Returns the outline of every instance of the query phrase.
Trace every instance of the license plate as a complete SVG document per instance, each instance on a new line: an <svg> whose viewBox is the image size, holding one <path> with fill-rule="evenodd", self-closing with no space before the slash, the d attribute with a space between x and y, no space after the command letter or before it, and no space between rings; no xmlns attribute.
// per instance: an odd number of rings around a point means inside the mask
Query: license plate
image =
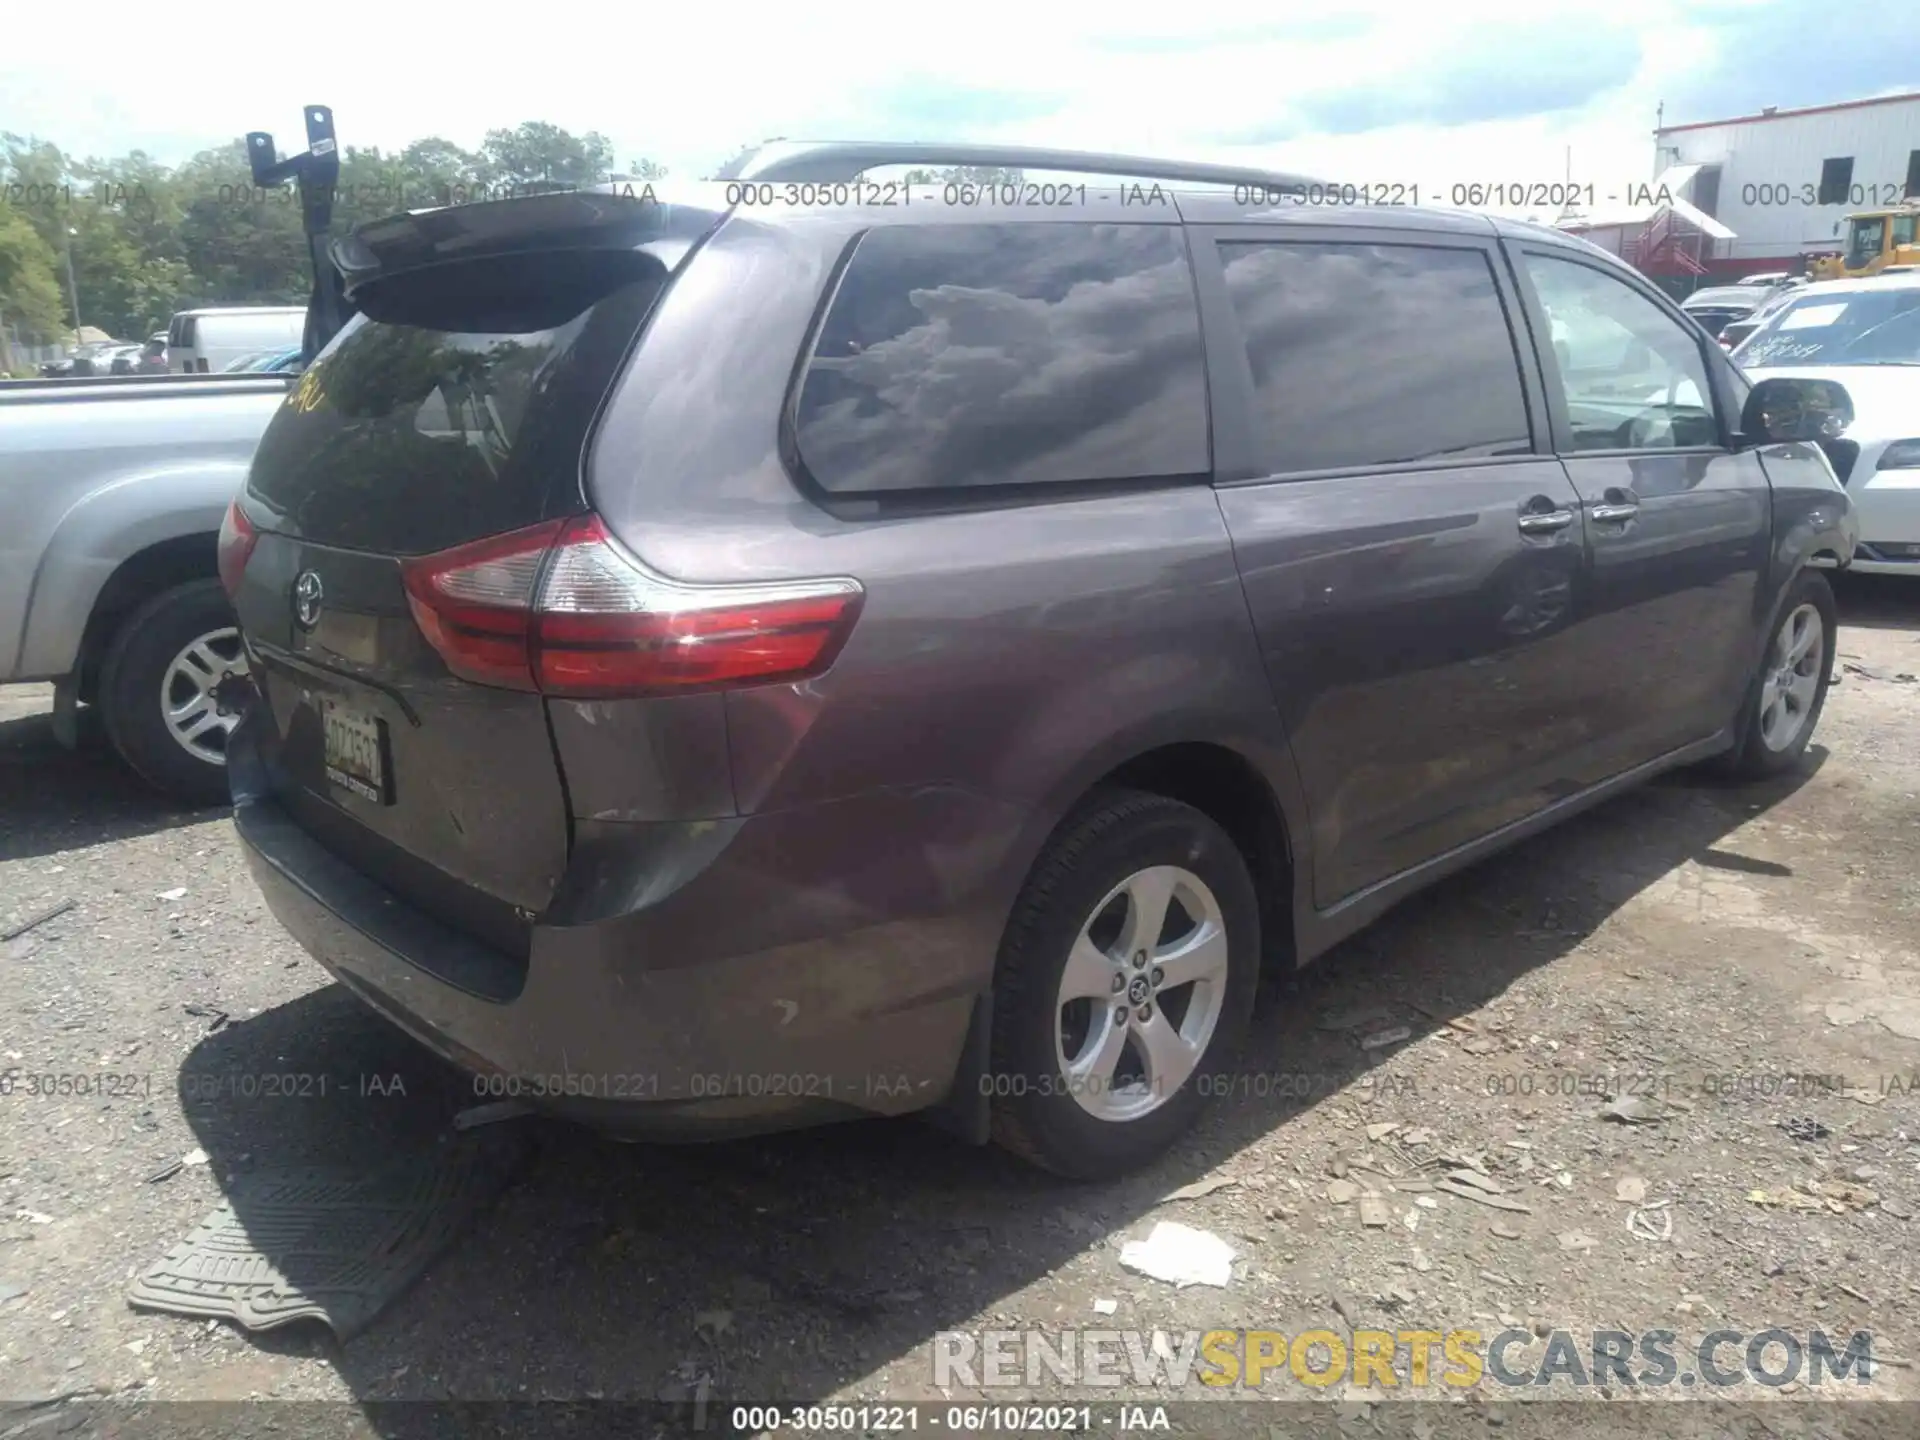
<svg viewBox="0 0 1920 1440"><path fill-rule="evenodd" d="M374 803L384 803L387 795L385 756L380 721L374 717L345 707L323 698L320 702L324 741L324 766L328 780Z"/></svg>

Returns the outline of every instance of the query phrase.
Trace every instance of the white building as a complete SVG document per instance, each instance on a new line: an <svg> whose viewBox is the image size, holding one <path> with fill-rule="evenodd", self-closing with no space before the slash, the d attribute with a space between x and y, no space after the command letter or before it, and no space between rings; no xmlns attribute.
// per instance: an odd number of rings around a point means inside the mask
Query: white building
<svg viewBox="0 0 1920 1440"><path fill-rule="evenodd" d="M1793 110L1767 109L1758 114L1728 120L1667 126L1657 130L1653 172L1681 174L1698 165L1685 184L1685 199L1733 233L1730 238L1702 235L1695 251L1709 277L1726 277L1792 267L1806 254L1839 251L1844 243L1844 217L1853 212L1891 206L1920 195L1920 92Z"/></svg>

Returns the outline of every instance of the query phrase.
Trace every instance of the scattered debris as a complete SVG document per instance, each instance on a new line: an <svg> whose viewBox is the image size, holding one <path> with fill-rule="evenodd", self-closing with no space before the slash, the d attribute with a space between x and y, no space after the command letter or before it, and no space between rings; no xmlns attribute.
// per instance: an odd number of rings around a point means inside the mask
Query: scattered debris
<svg viewBox="0 0 1920 1440"><path fill-rule="evenodd" d="M1532 1214L1531 1207L1509 1195L1490 1193L1467 1184L1455 1181L1449 1177L1435 1182L1436 1190L1498 1209L1515 1213Z"/></svg>
<svg viewBox="0 0 1920 1440"><path fill-rule="evenodd" d="M1478 1169L1462 1167L1450 1171L1444 1178L1458 1185L1464 1185L1491 1195L1505 1194L1507 1188Z"/></svg>
<svg viewBox="0 0 1920 1440"><path fill-rule="evenodd" d="M1330 1307L1348 1326L1350 1330L1358 1327L1356 1316L1344 1297L1335 1292L1330 1298Z"/></svg>
<svg viewBox="0 0 1920 1440"><path fill-rule="evenodd" d="M1769 1259L1762 1267L1762 1275L1769 1278L1776 1278L1784 1275L1786 1269L1778 1259Z"/></svg>
<svg viewBox="0 0 1920 1440"><path fill-rule="evenodd" d="M1647 1184L1644 1179L1636 1176L1629 1176L1621 1179L1616 1186L1616 1199L1637 1206L1646 1200Z"/></svg>
<svg viewBox="0 0 1920 1440"><path fill-rule="evenodd" d="M0 1279L0 1305L29 1293L29 1287L21 1284L4 1279Z"/></svg>
<svg viewBox="0 0 1920 1440"><path fill-rule="evenodd" d="M209 1156L203 1148L196 1147L181 1158L180 1164L187 1167L195 1167L204 1166L209 1163Z"/></svg>
<svg viewBox="0 0 1920 1440"><path fill-rule="evenodd" d="M1424 1127L1418 1127L1406 1132L1402 1139L1403 1144L1418 1146L1423 1146L1431 1143L1434 1134Z"/></svg>
<svg viewBox="0 0 1920 1440"><path fill-rule="evenodd" d="M216 1006L194 1002L182 1005L184 1013L193 1017L206 1019L210 1022L206 1033L211 1034L221 1030L228 1022L230 1017L228 1012Z"/></svg>
<svg viewBox="0 0 1920 1440"><path fill-rule="evenodd" d="M1240 1184L1238 1177L1230 1176L1212 1176L1178 1188L1163 1197L1160 1203L1164 1203L1201 1198L1218 1190Z"/></svg>
<svg viewBox="0 0 1920 1440"><path fill-rule="evenodd" d="M1656 1112L1641 1096L1626 1095L1610 1098L1597 1114L1597 1118L1627 1125L1640 1125L1657 1123L1664 1117Z"/></svg>
<svg viewBox="0 0 1920 1440"><path fill-rule="evenodd" d="M1348 1010L1327 1012L1319 1022L1319 1028L1326 1031L1343 1031L1361 1028L1390 1018L1391 1012L1384 1006L1370 1006Z"/></svg>
<svg viewBox="0 0 1920 1440"><path fill-rule="evenodd" d="M1413 1203L1416 1206L1427 1209L1438 1209L1438 1202L1429 1194L1420 1194L1415 1196Z"/></svg>
<svg viewBox="0 0 1920 1440"><path fill-rule="evenodd" d="M1366 1138L1371 1142L1379 1142L1400 1128L1398 1122L1381 1122L1367 1125L1365 1129Z"/></svg>
<svg viewBox="0 0 1920 1440"><path fill-rule="evenodd" d="M1557 1237L1560 1250L1571 1252L1587 1251L1593 1248L1595 1244L1594 1238L1583 1231L1576 1230L1562 1233Z"/></svg>
<svg viewBox="0 0 1920 1440"><path fill-rule="evenodd" d="M185 897L189 891L184 887L175 887L156 894L155 898L163 901L172 902L177 901Z"/></svg>
<svg viewBox="0 0 1920 1440"><path fill-rule="evenodd" d="M1383 1198L1377 1195L1369 1194L1361 1196L1359 1203L1359 1215L1362 1226L1369 1228L1384 1228L1390 1224L1390 1212Z"/></svg>
<svg viewBox="0 0 1920 1440"><path fill-rule="evenodd" d="M1522 1238L1521 1232L1500 1222L1494 1222L1490 1228L1490 1233L1499 1238L1510 1240L1517 1240Z"/></svg>
<svg viewBox="0 0 1920 1440"><path fill-rule="evenodd" d="M1371 1051L1399 1044L1411 1038L1412 1028L1405 1025L1397 1025L1386 1029L1366 1035L1358 1042L1362 1051Z"/></svg>
<svg viewBox="0 0 1920 1440"><path fill-rule="evenodd" d="M1867 1209L1878 1203L1877 1193L1863 1186L1843 1181L1804 1181L1790 1188L1771 1190L1757 1187L1748 1193L1749 1202L1769 1207L1811 1211L1826 1210L1838 1214Z"/></svg>
<svg viewBox="0 0 1920 1440"><path fill-rule="evenodd" d="M1497 1041L1481 1036L1475 1036L1462 1043L1461 1048L1464 1053L1475 1056L1485 1056L1495 1053L1500 1047Z"/></svg>
<svg viewBox="0 0 1920 1440"><path fill-rule="evenodd" d="M1097 1315L1110 1316L1116 1314L1118 1307L1117 1301L1107 1298L1095 1298L1092 1303L1092 1308Z"/></svg>
<svg viewBox="0 0 1920 1440"><path fill-rule="evenodd" d="M726 1308L697 1312L694 1321L694 1333L711 1344L717 1342L719 1337L728 1333L733 1329L734 1313Z"/></svg>
<svg viewBox="0 0 1920 1440"><path fill-rule="evenodd" d="M184 1164L183 1160L176 1159L163 1166L158 1170L146 1177L146 1183L150 1184L164 1181L169 1179L180 1172Z"/></svg>
<svg viewBox="0 0 1920 1440"><path fill-rule="evenodd" d="M1872 1302L1869 1296L1857 1289L1845 1283L1838 1283L1837 1288L1846 1294L1866 1304L1871 1304Z"/></svg>
<svg viewBox="0 0 1920 1440"><path fill-rule="evenodd" d="M1128 1241L1120 1251L1121 1266L1181 1288L1199 1283L1224 1289L1229 1283L1234 1251L1216 1235L1174 1222L1158 1221L1145 1241Z"/></svg>
<svg viewBox="0 0 1920 1440"><path fill-rule="evenodd" d="M67 899L33 915L0 933L0 942L11 941L41 925L74 909L78 903L72 899Z"/></svg>
<svg viewBox="0 0 1920 1440"><path fill-rule="evenodd" d="M656 1399L664 1403L703 1406L710 1400L714 1375L700 1361L690 1359L681 1361L656 1390Z"/></svg>
<svg viewBox="0 0 1920 1440"><path fill-rule="evenodd" d="M1671 1201L1664 1199L1633 1208L1629 1211L1626 1222L1628 1231L1637 1238L1662 1244L1671 1239L1673 1225Z"/></svg>
<svg viewBox="0 0 1920 1440"><path fill-rule="evenodd" d="M1419 1178L1408 1178L1394 1180L1394 1188L1400 1192L1409 1193L1420 1193L1429 1192L1434 1189L1434 1183L1430 1180Z"/></svg>
<svg viewBox="0 0 1920 1440"><path fill-rule="evenodd" d="M1779 1128L1792 1139L1803 1142L1812 1142L1827 1138L1831 1133L1828 1127L1815 1118L1808 1116L1792 1116L1777 1122Z"/></svg>
<svg viewBox="0 0 1920 1440"><path fill-rule="evenodd" d="M1352 1181L1344 1179L1336 1179L1329 1183L1326 1193L1329 1201L1334 1204L1341 1205L1350 1203L1360 1195L1360 1187Z"/></svg>

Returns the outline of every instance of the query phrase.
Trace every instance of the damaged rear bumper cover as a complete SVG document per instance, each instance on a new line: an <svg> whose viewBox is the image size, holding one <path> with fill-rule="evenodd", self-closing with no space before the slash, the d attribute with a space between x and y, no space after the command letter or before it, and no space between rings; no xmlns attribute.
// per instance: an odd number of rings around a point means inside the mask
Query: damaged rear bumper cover
<svg viewBox="0 0 1920 1440"><path fill-rule="evenodd" d="M624 1137L699 1140L786 1129L840 1119L921 1111L943 1100L954 1082L972 1009L974 986L940 981L938 951L953 965L973 946L951 919L901 922L752 951L649 962L645 913L570 925L534 924L529 960L519 963L407 903L312 838L270 795L245 789L236 767L235 825L249 866L273 915L332 975L388 1020L473 1077L475 1103L508 1099ZM729 866L726 848L691 884L716 892L698 902L743 905L745 887L766 881L759 845ZM772 847L784 850L800 838L781 836Z"/></svg>

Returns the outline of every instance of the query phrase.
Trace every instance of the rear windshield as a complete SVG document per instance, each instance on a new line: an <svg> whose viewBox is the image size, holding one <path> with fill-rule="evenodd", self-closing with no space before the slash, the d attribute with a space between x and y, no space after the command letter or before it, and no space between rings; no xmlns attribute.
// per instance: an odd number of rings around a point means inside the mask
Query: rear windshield
<svg viewBox="0 0 1920 1440"><path fill-rule="evenodd" d="M402 276L362 298L364 308L309 367L265 432L252 464L247 491L268 508L267 527L320 543L392 554L422 554L580 509L580 455L595 411L660 289L663 271L652 258L629 251L585 256L507 257Z"/></svg>

